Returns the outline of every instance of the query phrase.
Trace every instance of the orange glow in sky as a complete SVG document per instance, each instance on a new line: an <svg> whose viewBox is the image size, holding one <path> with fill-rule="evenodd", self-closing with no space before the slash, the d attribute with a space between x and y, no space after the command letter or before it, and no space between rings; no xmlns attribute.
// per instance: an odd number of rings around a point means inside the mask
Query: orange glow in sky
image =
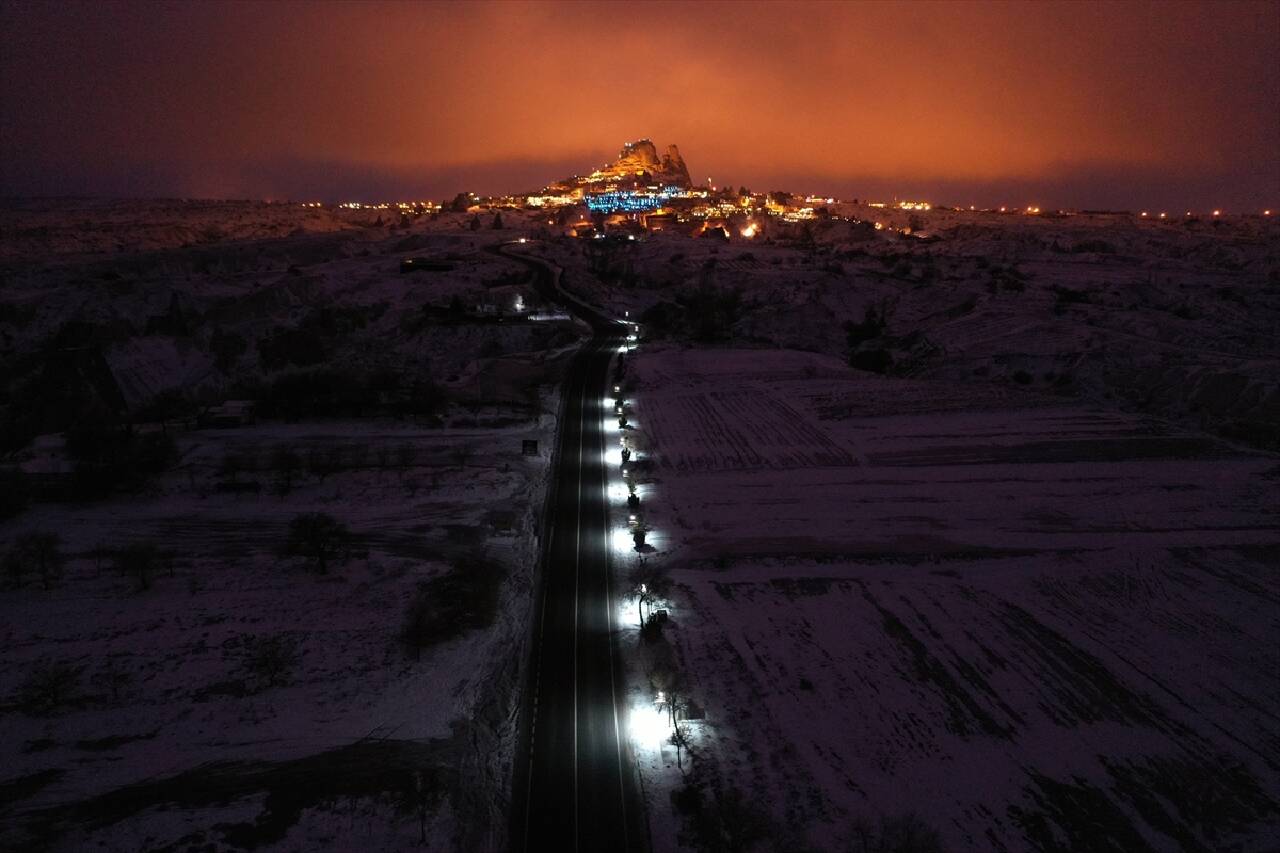
<svg viewBox="0 0 1280 853"><path fill-rule="evenodd" d="M694 175L714 175L717 184L841 195L923 197L946 203L1261 209L1279 196L1280 13L1274 3L1035 3L499 4L55 4L9 0L0 7L0 193L367 198L526 190L610 159L623 141L647 135L661 146L677 142Z"/></svg>

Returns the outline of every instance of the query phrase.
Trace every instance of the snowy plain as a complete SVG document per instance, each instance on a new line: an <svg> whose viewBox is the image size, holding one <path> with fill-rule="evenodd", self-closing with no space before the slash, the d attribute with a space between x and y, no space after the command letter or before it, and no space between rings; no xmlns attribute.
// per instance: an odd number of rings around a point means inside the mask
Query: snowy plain
<svg viewBox="0 0 1280 853"><path fill-rule="evenodd" d="M688 723L693 755L680 770L666 732L637 743L657 849L856 850L875 841L886 817L935 831L944 850L1273 850L1280 841L1280 735L1272 709L1279 692L1277 557L1280 540L1280 397L1280 231L1263 217L1166 222L1125 215L1042 217L937 210L923 216L924 241L835 221L764 229L764 240L710 240L658 235L572 270L572 248L549 245L572 290L644 325L640 348L627 356L633 443L644 448L643 521L675 584L662 634L676 649L707 719ZM657 705L644 677L646 646L631 627L633 708L643 719ZM863 207L842 212L902 229L917 216ZM875 370L850 368L855 350L889 352ZM620 541L620 578L637 559Z"/></svg>
<svg viewBox="0 0 1280 853"><path fill-rule="evenodd" d="M416 216L253 203L35 203L4 211L2 332L7 381L43 405L50 379L94 416L111 402L133 412L178 393L190 404L185 413L140 428L173 436L175 461L138 491L89 500L38 499L0 525L0 552L31 532L55 534L67 563L49 589L29 578L0 596L3 825L0 846L22 849L500 849L505 843L505 819L541 511L555 432L559 375L579 333L563 324L497 323L491 313L539 303L520 266L481 251L509 234L471 232L463 215ZM493 619L417 651L401 639L407 604L427 585L476 555L502 569ZM311 375L354 387L404 376L369 413L266 415L225 426L197 428L198 412ZM324 512L351 531L346 555L319 574L285 551L295 517ZM35 477L65 478L71 467L57 434L40 436L5 460ZM76 350L102 359L43 374L20 372L58 336L84 335ZM115 569L116 554L132 545L154 546L163 557L145 584ZM70 683L34 708L31 689L61 671ZM398 267L405 256L430 257L441 270L404 276ZM237 337L245 343L220 360L217 341ZM5 428L27 427L11 405Z"/></svg>
<svg viewBox="0 0 1280 853"><path fill-rule="evenodd" d="M487 849L500 845L531 580L559 372L580 331L568 324L493 323L493 312L538 301L519 267L481 250L493 242L527 235L580 299L643 322L641 347L626 356L648 541L675 581L666 629L705 713L681 769L669 743L638 743L655 849L843 850L884 817L913 813L951 850L1267 850L1275 848L1280 810L1276 580L1280 346L1280 230L1260 217L1164 222L1117 214L1037 217L943 210L917 214L845 204L807 225L765 221L751 240L731 228L728 242L665 233L605 246L557 236L540 215L503 210L504 229L471 230L471 213L400 217L397 212L183 201L158 203L35 202L2 210L0 343L12 388L23 385L26 360L80 319L101 362L61 377L95 387L103 364L121 404L136 409L175 389L211 406L313 365L290 363L298 329L323 341L322 367L426 377L445 402L429 415L273 418L217 430L173 426L179 461L140 493L93 503L39 502L0 524L3 549L24 531L56 530L69 564L52 590L28 582L1 600L5 844L46 837L50 849L316 848ZM396 637L411 591L478 546L509 570L495 622L414 656ZM318 577L278 552L291 517L310 510L334 514L356 537L351 558ZM24 682L49 660L76 668L81 689L54 714L30 714L19 707ZM133 541L161 542L174 556L145 592L111 569L110 550ZM261 684L243 662L258 637L296 640L297 666L281 683ZM619 627L632 658L631 701L649 710L634 602L619 597ZM276 450L328 460L277 494ZM29 466L52 442L41 436L7 460ZM408 255L429 257L441 272L399 274ZM623 534L614 567L621 582L634 559ZM228 362L212 331L248 342ZM702 813L672 793L700 789ZM541 457L518 454L528 438L540 440Z"/></svg>
<svg viewBox="0 0 1280 853"><path fill-rule="evenodd" d="M1134 849L1266 849L1276 830L1275 720L1269 709L1277 690L1275 561L1280 480L1278 460L1143 419L1023 392L977 394L963 410L953 406L961 393L944 383L858 375L823 355L765 350L711 351L643 346L636 358L635 423L646 435L654 463L645 520L659 531L675 582L671 630L709 719L696 725L696 755L717 798L736 787L772 827L762 850L796 837L819 850L855 843L857 823L909 810L940 832L949 849L1090 849L1101 840ZM1098 836L1080 827L1087 811L1108 824Z"/></svg>

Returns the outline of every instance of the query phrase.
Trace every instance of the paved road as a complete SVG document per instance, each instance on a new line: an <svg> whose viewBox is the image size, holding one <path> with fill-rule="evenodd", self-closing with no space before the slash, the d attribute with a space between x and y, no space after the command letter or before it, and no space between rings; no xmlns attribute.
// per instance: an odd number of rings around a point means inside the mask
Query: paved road
<svg viewBox="0 0 1280 853"><path fill-rule="evenodd" d="M516 764L511 835L513 851L621 852L647 850L646 826L626 732L623 673L617 649L609 570L609 541L603 419L611 360L625 329L582 306L571 306L574 313L592 325L595 334L573 360L566 378L551 513L537 598L530 677L524 696L521 738ZM536 261L524 260L537 270L539 290L554 297L551 270Z"/></svg>

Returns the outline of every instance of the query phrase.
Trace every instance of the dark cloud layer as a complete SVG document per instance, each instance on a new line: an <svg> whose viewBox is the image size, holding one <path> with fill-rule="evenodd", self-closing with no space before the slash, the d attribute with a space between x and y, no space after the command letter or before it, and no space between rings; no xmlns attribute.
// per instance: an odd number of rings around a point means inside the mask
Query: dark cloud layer
<svg viewBox="0 0 1280 853"><path fill-rule="evenodd" d="M528 188L602 162L625 140L641 135L679 144L697 177L761 188L785 187L851 196L918 196L953 203L1121 207L1249 209L1277 205L1280 194L1280 5L1273 3L719 4L588 4L47 3L0 0L0 193L322 198L440 197L464 189L488 192Z"/></svg>

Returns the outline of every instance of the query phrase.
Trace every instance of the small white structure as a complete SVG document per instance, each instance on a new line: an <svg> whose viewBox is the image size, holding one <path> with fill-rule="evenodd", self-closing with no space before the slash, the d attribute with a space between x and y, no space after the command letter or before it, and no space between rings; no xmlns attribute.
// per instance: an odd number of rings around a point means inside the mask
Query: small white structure
<svg viewBox="0 0 1280 853"><path fill-rule="evenodd" d="M224 428L242 426L254 422L255 410L255 402L251 400L229 400L209 408L202 414L200 421L201 425Z"/></svg>

